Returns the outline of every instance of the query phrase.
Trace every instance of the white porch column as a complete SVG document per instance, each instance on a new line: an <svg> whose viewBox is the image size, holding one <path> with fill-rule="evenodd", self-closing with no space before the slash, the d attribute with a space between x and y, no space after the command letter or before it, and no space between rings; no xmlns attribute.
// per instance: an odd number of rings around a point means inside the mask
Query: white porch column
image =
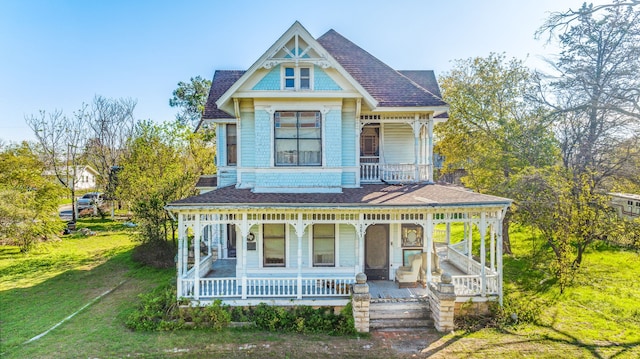
<svg viewBox="0 0 640 359"><path fill-rule="evenodd" d="M490 226L490 269L495 272L495 262L496 256L495 249L496 223L494 220Z"/></svg>
<svg viewBox="0 0 640 359"><path fill-rule="evenodd" d="M503 232L503 228L502 223L504 220L504 215L507 209L506 206L503 210L499 211L498 210L497 233L496 243L497 249L497 262L498 278L499 298L499 302L502 307L503 304L503 238L502 240Z"/></svg>
<svg viewBox="0 0 640 359"><path fill-rule="evenodd" d="M182 279L184 272L183 266L183 262L184 244L184 236L182 235L183 219L183 215L179 213L178 220L178 248L177 261L176 265L178 274L177 277L177 297L179 298L183 296L182 289Z"/></svg>
<svg viewBox="0 0 640 359"><path fill-rule="evenodd" d="M302 239L304 232L304 226L302 220L302 213L298 213L297 221L295 226L295 230L297 238L297 298L302 300Z"/></svg>
<svg viewBox="0 0 640 359"><path fill-rule="evenodd" d="M471 216L468 214L466 214L466 220L465 224L467 229L466 231L467 239L467 255L468 259L467 264L467 273L465 274L470 274L471 269L472 253L472 228L473 224L471 221Z"/></svg>
<svg viewBox="0 0 640 359"><path fill-rule="evenodd" d="M428 144L427 163L428 181L433 182L434 180L433 173L434 173L433 150L433 131L434 123L433 114L430 114L428 124Z"/></svg>
<svg viewBox="0 0 640 359"><path fill-rule="evenodd" d="M425 231L427 251L426 249L427 257L426 280L427 286L432 280L432 270L433 262L432 264L433 250L433 228L434 230L433 221L433 213L427 213L426 217L426 221L424 229Z"/></svg>
<svg viewBox="0 0 640 359"><path fill-rule="evenodd" d="M481 279L481 296L486 296L486 288L487 284L486 279L486 250L485 246L486 226L486 214L484 210L481 212L480 225L480 249Z"/></svg>
<svg viewBox="0 0 640 359"><path fill-rule="evenodd" d="M238 258L238 250L241 254L242 275L241 281L242 291L242 299L247 299L247 276L246 255L245 244L246 238L249 233L249 229L248 216L246 212L242 214L242 223L240 227L240 237L239 239L236 232L236 258Z"/></svg>
<svg viewBox="0 0 640 359"><path fill-rule="evenodd" d="M420 179L419 157L420 155L420 130L422 126L419 121L419 115L415 113L415 117L412 128L413 128L414 140L414 177L417 183Z"/></svg>
<svg viewBox="0 0 640 359"><path fill-rule="evenodd" d="M198 301L200 294L200 244L201 238L200 213L197 213L195 218L194 229L194 293L194 299Z"/></svg>

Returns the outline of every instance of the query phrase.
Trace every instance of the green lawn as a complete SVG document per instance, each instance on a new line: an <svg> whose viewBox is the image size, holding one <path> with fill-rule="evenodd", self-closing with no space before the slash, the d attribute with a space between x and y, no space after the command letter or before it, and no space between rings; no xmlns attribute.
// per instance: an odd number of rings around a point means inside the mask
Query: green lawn
<svg viewBox="0 0 640 359"><path fill-rule="evenodd" d="M124 327L124 319L134 308L138 295L174 278L175 270L154 270L140 267L131 261L130 254L135 244L131 238L131 230L108 220L80 220L78 227L91 227L98 235L65 237L62 241L43 244L27 255L20 254L15 247L0 247L0 358L149 357L224 357L241 358L264 357L312 358L331 357L424 357L428 355L437 358L461 357L552 358L640 358L640 258L637 253L601 245L587 252L582 269L573 285L561 295L546 269L549 257L542 240L532 236L525 229L514 227L512 233L514 256L505 258L506 291L509 298L521 298L533 308L540 308L540 321L536 324L521 324L501 329L484 329L473 332L458 331L443 335L431 331L420 333L418 341L409 342L409 352L398 349L398 343L377 335L348 338L227 330L220 333L206 331L132 332ZM27 340L47 330L108 290L112 291L40 339L26 344Z"/></svg>

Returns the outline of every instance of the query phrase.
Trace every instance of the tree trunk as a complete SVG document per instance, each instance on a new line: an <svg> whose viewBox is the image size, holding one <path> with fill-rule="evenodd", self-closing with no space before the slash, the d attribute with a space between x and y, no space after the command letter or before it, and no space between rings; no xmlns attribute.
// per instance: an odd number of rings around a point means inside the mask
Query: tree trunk
<svg viewBox="0 0 640 359"><path fill-rule="evenodd" d="M502 237L503 245L502 243L503 254L506 254L511 255L512 253L510 241L509 230L512 214L512 213L511 209L508 209L505 214L502 225Z"/></svg>

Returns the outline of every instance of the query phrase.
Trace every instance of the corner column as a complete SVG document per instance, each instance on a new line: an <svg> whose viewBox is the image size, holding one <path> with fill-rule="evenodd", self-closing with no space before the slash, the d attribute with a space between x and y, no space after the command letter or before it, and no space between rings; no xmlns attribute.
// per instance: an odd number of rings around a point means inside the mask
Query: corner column
<svg viewBox="0 0 640 359"><path fill-rule="evenodd" d="M443 273L441 276L441 282L437 283L429 283L429 299L432 318L434 321L434 325L437 331L442 332L449 332L454 330L454 313L456 296L455 293L454 286L451 282L453 277L448 273Z"/></svg>

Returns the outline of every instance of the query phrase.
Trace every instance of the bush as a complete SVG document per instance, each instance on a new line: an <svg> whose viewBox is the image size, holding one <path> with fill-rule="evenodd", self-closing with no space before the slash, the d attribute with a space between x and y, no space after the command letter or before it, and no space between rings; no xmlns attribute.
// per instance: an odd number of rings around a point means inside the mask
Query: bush
<svg viewBox="0 0 640 359"><path fill-rule="evenodd" d="M272 306L262 303L257 306L248 308L223 306L220 300L216 300L213 304L204 307L180 306L176 298L176 289L174 285L166 285L158 288L151 293L140 295L141 302L134 312L129 315L125 323L128 328L135 330L156 331L182 329L210 329L218 331L228 326L231 321L254 322L257 328L273 332L324 333L332 335L348 335L356 333L352 311L351 302L337 315L333 313L333 307L322 307L315 309L309 306L282 307Z"/></svg>
<svg viewBox="0 0 640 359"><path fill-rule="evenodd" d="M172 285L166 285L158 288L151 293L140 295L141 302L134 312L130 314L125 323L127 327L133 330L156 331L180 329L211 329L217 331L221 330L229 324L231 317L229 310L218 300L208 306L200 307L180 306L181 303L176 300L176 288Z"/></svg>
<svg viewBox="0 0 640 359"><path fill-rule="evenodd" d="M326 333L332 335L339 335L352 334L356 333L350 302L338 315L334 314L332 307L322 307L315 309L309 306L297 306L290 308L270 306L262 303L252 309L244 316L248 319L255 322L257 327L264 330L276 332L278 331L304 333Z"/></svg>

